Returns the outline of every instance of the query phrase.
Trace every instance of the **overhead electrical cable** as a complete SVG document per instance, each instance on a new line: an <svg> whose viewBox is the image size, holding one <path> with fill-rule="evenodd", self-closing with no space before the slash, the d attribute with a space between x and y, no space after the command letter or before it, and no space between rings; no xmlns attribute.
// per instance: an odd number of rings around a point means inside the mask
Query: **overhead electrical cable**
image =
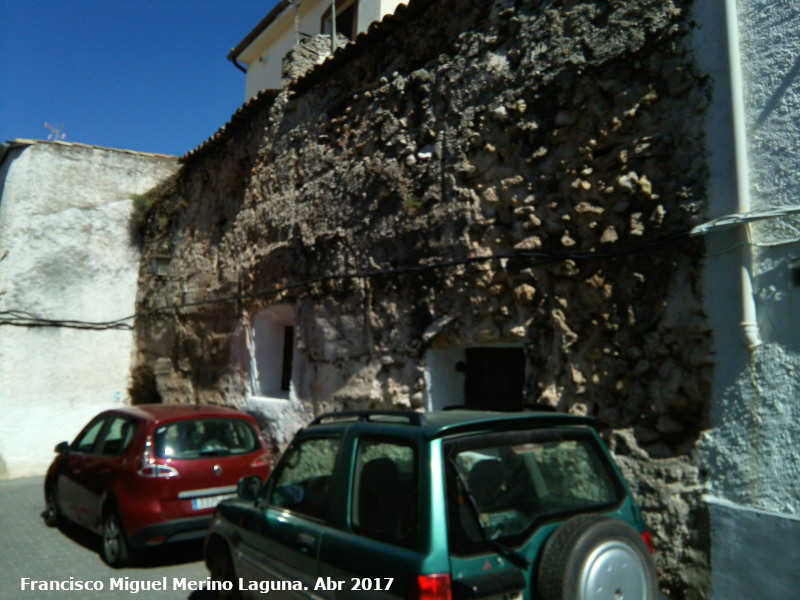
<svg viewBox="0 0 800 600"><path fill-rule="evenodd" d="M406 265L316 276L266 290L211 298L145 310L116 320L96 322L74 320L43 318L21 310L0 311L0 325L27 327L53 327L88 330L133 330L132 322L134 318L202 306L268 297L326 282L356 279L368 279L451 268L484 262L499 261L534 260L536 266L569 260L578 262L617 258L673 244L690 236L692 231L684 230L669 234L638 244L597 252L520 251L462 258L425 264Z"/></svg>

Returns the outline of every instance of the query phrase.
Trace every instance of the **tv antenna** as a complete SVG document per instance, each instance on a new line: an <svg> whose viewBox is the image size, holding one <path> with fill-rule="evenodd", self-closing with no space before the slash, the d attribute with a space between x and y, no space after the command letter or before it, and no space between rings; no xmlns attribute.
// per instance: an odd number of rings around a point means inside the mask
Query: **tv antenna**
<svg viewBox="0 0 800 600"><path fill-rule="evenodd" d="M55 125L51 125L45 121L44 125L50 132L47 139L50 140L62 140L66 138L66 134L64 130L65 129L63 123L59 126Z"/></svg>

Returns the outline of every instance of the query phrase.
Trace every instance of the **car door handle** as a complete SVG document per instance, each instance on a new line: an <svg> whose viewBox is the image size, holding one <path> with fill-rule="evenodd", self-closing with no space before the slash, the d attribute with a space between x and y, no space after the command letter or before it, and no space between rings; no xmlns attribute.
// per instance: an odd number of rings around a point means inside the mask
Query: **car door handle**
<svg viewBox="0 0 800 600"><path fill-rule="evenodd" d="M316 541L316 537L306 533L302 533L298 535L296 541L301 552L307 553L313 549Z"/></svg>

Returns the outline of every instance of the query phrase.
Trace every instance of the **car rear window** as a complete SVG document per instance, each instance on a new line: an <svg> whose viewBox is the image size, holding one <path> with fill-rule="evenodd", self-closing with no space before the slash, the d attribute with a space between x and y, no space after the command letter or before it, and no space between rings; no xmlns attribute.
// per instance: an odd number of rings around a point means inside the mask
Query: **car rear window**
<svg viewBox="0 0 800 600"><path fill-rule="evenodd" d="M454 550L468 551L485 541L524 535L541 519L612 506L622 500L624 491L612 467L593 436L582 430L508 433L479 436L449 444L446 448L446 461L449 529Z"/></svg>
<svg viewBox="0 0 800 600"><path fill-rule="evenodd" d="M227 418L214 418L183 421L167 424L156 429L154 439L154 457L181 460L205 458L211 456L219 456L244 454L256 451L260 448L258 437L251 424L243 419Z"/></svg>

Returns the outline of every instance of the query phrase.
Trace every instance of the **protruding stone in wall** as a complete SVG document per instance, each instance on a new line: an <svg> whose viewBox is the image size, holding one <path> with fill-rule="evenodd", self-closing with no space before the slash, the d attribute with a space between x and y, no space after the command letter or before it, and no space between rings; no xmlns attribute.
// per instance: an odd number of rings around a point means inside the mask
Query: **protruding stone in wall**
<svg viewBox="0 0 800 600"><path fill-rule="evenodd" d="M298 43L283 57L281 77L284 84L300 79L311 69L322 63L331 53L331 35L318 35L303 39ZM341 47L348 43L349 39L337 33L337 48Z"/></svg>

